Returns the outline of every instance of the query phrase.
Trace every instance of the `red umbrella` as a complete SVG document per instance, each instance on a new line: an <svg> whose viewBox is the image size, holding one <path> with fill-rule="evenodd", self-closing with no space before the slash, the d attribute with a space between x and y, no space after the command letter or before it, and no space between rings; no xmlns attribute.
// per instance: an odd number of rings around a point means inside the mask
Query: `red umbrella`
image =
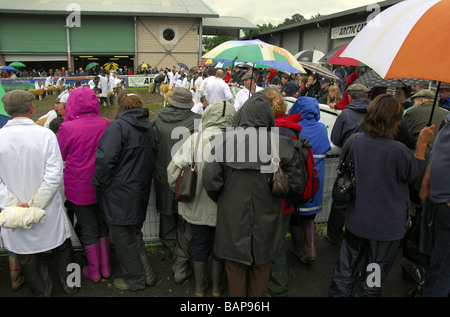
<svg viewBox="0 0 450 317"><path fill-rule="evenodd" d="M359 66L364 66L366 65L357 60L352 58L346 57L340 57L341 53L347 48L348 44L344 44L344 45L339 46L331 50L326 54L319 60L319 63L325 63L333 65L338 65Z"/></svg>

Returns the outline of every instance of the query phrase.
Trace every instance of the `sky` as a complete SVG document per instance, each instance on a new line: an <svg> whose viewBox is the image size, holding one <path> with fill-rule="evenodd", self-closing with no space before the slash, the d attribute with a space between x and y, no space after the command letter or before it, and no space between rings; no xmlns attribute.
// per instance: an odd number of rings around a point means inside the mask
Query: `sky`
<svg viewBox="0 0 450 317"><path fill-rule="evenodd" d="M205 3L221 16L234 16L246 18L250 23L262 25L271 23L276 26L281 23L287 18L291 18L295 14L301 14L307 19L319 13L323 15L335 13L379 2L378 0L228 0L224 1L210 0L201 0Z"/></svg>

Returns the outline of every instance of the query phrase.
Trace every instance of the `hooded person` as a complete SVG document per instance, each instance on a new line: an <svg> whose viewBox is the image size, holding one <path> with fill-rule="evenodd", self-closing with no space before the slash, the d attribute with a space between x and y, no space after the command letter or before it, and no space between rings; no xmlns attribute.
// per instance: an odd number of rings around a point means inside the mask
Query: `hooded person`
<svg viewBox="0 0 450 317"><path fill-rule="evenodd" d="M211 151L213 147L214 141L209 141L215 138L219 139L223 135L227 128L231 126L233 118L236 112L233 104L227 101L217 101L208 107L202 118L202 130L191 135L174 156L167 169L168 181L172 190L175 191L177 178L182 168L192 162L194 148L197 149L196 156L196 167L197 175L196 194L191 202L178 202L178 212L191 226L193 236L192 241L192 255L196 287L195 292L197 297L202 297L207 287L208 260L211 255L211 269L212 291L213 296L217 297L221 295L224 288L223 281L224 265L223 260L216 256L213 250L217 213L217 203L208 196L203 186L202 179L202 172L205 161L205 155Z"/></svg>
<svg viewBox="0 0 450 317"><path fill-rule="evenodd" d="M184 142L194 131L196 121L200 122L202 115L192 112L191 109L194 103L192 99L192 95L190 91L182 87L176 87L168 100L169 106L160 109L151 122L156 134L156 167L154 175L154 179L156 200L156 207L160 215L160 226L159 237L164 247L168 248L170 253L175 259L172 268L174 275L174 281L178 284L182 283L193 274L193 270L190 264L191 242L192 235L190 226L178 213L178 203L175 199L175 195L168 183L167 168L172 159L172 155L177 152L179 148ZM172 131L179 131L172 136Z"/></svg>
<svg viewBox="0 0 450 317"><path fill-rule="evenodd" d="M146 216L155 165L155 133L150 124L148 109L144 107L144 102L138 95L125 89L118 97L118 113L116 118L104 132L95 155L95 163L96 169L93 180L97 193L98 202L105 215L105 220L109 227L113 238L117 257L122 269L123 275L112 282L115 287L122 290L140 290L155 284L156 279L146 252L143 238L142 229Z"/></svg>
<svg viewBox="0 0 450 317"><path fill-rule="evenodd" d="M95 154L101 137L111 121L100 116L100 106L95 92L88 87L80 87L75 89L70 94L65 109L64 121L60 126L57 137L62 157L65 162L64 177L64 193L68 201L69 208L75 212L80 229L80 241L86 252L88 266L83 269L83 276L97 283L102 277L109 278L111 274L109 259L109 231L102 212L98 205L95 187L92 182L95 171Z"/></svg>
<svg viewBox="0 0 450 317"><path fill-rule="evenodd" d="M280 166L289 177L290 193L299 192L300 183L299 159L295 141L271 132L276 131L274 118L269 100L262 92L258 92L248 99L240 111L236 113L232 125L233 129L228 130L224 141L216 147L214 158L207 161L204 165L202 179L204 187L209 197L218 203L215 245L214 251L218 257L225 260L225 267L228 279L228 292L230 297L255 296L263 297L267 295L271 261L285 251L285 238L283 231L281 199L272 195L272 186L268 181L274 172L270 153L277 151L281 161ZM271 139L279 141L277 148L270 147Z"/></svg>
<svg viewBox="0 0 450 317"><path fill-rule="evenodd" d="M325 158L326 154L331 148L326 127L320 120L320 109L318 101L314 98L310 97L299 97L290 109L289 113L293 115L297 114L301 115L300 124L302 127L300 134L303 139L308 139L311 146L319 177L319 188L315 196L309 201L303 204L296 206L291 216L291 223L290 227L294 248L293 253L300 258L301 262L308 263L315 261L317 257L315 245L315 224L314 220L317 213L322 211L323 190L325 181Z"/></svg>

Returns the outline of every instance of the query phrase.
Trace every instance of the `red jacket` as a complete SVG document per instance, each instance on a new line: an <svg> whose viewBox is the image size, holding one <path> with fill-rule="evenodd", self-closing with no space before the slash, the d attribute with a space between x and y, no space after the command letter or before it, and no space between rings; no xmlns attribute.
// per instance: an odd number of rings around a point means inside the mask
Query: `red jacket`
<svg viewBox="0 0 450 317"><path fill-rule="evenodd" d="M345 91L342 99L337 103L336 104L336 109L340 110L344 110L349 103L349 97L347 92ZM359 78L359 74L355 72L354 72L347 77L347 83L345 89L352 84L355 80Z"/></svg>

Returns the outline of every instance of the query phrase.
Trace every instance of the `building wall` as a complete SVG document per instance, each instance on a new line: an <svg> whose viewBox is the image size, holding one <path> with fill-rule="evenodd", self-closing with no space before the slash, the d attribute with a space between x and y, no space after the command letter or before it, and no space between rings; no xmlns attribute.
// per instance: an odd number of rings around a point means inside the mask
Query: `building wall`
<svg viewBox="0 0 450 317"><path fill-rule="evenodd" d="M137 37L137 52L135 59L138 65L144 62L148 64L152 67L163 68L176 66L178 69L177 63L182 62L190 68L198 65L198 20L191 18L166 18L144 17L140 17L136 19ZM172 29L174 32L174 38L169 41L164 38L163 34L166 29Z"/></svg>

